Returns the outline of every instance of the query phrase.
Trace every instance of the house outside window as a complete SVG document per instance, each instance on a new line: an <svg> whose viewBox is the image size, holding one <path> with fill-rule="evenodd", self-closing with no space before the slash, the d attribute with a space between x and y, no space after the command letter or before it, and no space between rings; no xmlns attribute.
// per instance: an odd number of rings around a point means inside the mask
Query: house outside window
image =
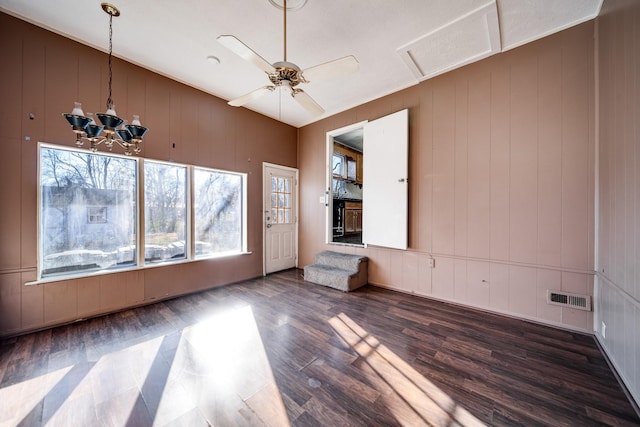
<svg viewBox="0 0 640 427"><path fill-rule="evenodd" d="M132 256L121 257L122 248L136 247L136 173L137 167L136 160L69 150L41 147L40 156L40 257L42 277L136 265L135 250Z"/></svg>

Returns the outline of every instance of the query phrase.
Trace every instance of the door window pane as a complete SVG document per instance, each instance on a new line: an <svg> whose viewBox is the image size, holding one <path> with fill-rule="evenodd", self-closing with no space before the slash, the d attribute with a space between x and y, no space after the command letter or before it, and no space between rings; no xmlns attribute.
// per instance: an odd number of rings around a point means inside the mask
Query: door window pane
<svg viewBox="0 0 640 427"><path fill-rule="evenodd" d="M194 200L195 248L196 256L203 256L227 252L240 252L243 248L243 233L245 228L243 214L244 193L243 175L234 173L194 168ZM277 184L272 182L272 188Z"/></svg>
<svg viewBox="0 0 640 427"><path fill-rule="evenodd" d="M287 224L292 222L291 214L291 179L288 177L280 177L272 176L272 183L271 205L272 213L272 224Z"/></svg>
<svg viewBox="0 0 640 427"><path fill-rule="evenodd" d="M41 238L40 253L42 277L132 265L136 265L136 160L92 153L41 147L40 152L40 232Z"/></svg>
<svg viewBox="0 0 640 427"><path fill-rule="evenodd" d="M169 260L186 259L186 221L187 211L186 206L187 202L186 195L186 167L155 162L145 161L144 165L145 223L145 262L159 262Z"/></svg>

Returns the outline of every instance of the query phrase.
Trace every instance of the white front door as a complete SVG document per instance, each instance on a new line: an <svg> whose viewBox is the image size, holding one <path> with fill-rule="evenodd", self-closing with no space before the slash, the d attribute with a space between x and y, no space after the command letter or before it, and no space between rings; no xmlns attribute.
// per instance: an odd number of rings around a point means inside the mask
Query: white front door
<svg viewBox="0 0 640 427"><path fill-rule="evenodd" d="M297 223L298 169L264 163L263 172L264 256L264 275L297 266Z"/></svg>

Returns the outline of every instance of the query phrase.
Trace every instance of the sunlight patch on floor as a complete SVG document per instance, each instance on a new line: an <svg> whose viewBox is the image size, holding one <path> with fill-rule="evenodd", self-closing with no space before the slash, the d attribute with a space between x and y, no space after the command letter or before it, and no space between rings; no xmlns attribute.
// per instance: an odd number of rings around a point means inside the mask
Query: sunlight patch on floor
<svg viewBox="0 0 640 427"><path fill-rule="evenodd" d="M229 309L215 315L188 328L183 331L183 338L198 354L191 358L203 365L199 367L200 373L206 376L208 384L203 385L201 392L227 395L224 399L231 399L235 396L243 400L266 425L286 426L290 424L280 391L275 381L267 355L250 305L239 308Z"/></svg>
<svg viewBox="0 0 640 427"><path fill-rule="evenodd" d="M208 318L167 335L137 338L134 343L114 340L90 347L91 361L83 357L65 360L63 353L54 363L60 365L60 369L55 369L51 358L42 369L44 374L18 380L13 384L0 388L0 426L39 423L43 425L96 425L102 422L111 425L153 424L164 425L197 413L213 425L224 425L226 420L236 420L244 414L250 414L249 419L268 426L290 426L289 419L250 306L227 309Z"/></svg>
<svg viewBox="0 0 640 427"><path fill-rule="evenodd" d="M340 337L362 357L372 369L369 380L378 388L385 403L396 419L403 425L424 425L447 426L451 425L470 426L485 426L482 422L458 404L448 395L395 354L345 314L341 313L328 321Z"/></svg>
<svg viewBox="0 0 640 427"><path fill-rule="evenodd" d="M16 425L27 416L53 387L73 368L69 366L46 374L22 381L16 383L6 387L0 388L0 426Z"/></svg>

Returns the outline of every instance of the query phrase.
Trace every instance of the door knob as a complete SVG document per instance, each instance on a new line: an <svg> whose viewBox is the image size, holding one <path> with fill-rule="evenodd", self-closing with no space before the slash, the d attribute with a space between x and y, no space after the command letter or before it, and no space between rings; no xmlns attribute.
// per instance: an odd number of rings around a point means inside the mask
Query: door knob
<svg viewBox="0 0 640 427"><path fill-rule="evenodd" d="M271 228L272 226L271 222L270 224L269 222L267 225L266 223L266 228Z"/></svg>

